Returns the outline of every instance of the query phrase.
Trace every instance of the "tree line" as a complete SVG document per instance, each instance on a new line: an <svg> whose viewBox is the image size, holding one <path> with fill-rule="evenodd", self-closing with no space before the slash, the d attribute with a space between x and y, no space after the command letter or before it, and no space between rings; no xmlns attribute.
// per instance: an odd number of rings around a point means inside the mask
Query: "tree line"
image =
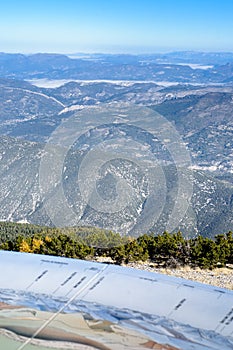
<svg viewBox="0 0 233 350"><path fill-rule="evenodd" d="M162 267L175 267L188 265L192 267L198 267L206 269L212 269L216 267L223 267L229 264L233 264L233 235L231 231L225 234L219 234L213 239L199 235L193 238L187 238L183 236L181 232L171 234L167 232L157 235L153 233L143 235L137 238L129 237L123 237L119 234L111 231L89 227L76 227L62 229L45 227L26 224L19 224L2 222L0 225L0 249L14 251L60 256L72 258L87 259L94 259L98 257L108 257L112 259L113 263L120 264L141 261L147 261L152 262Z"/></svg>

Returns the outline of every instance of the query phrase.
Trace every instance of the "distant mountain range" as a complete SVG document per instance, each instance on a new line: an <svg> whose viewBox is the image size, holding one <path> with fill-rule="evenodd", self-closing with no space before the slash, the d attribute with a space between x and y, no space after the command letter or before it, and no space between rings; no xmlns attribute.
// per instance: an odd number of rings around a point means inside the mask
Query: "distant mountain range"
<svg viewBox="0 0 233 350"><path fill-rule="evenodd" d="M37 54L29 55L0 53L0 76L9 78L20 79L82 79L91 80L96 79L119 80L135 80L164 81L188 83L194 84L231 83L233 78L233 53L210 53L178 52L174 53L149 55L106 55L102 54L94 55L77 55L69 56L58 54Z"/></svg>
<svg viewBox="0 0 233 350"><path fill-rule="evenodd" d="M212 237L216 234L230 230L233 226L232 208L233 204L233 86L231 82L233 75L233 54L215 53L210 54L186 52L163 55L132 56L128 55L80 55L76 59L62 55L38 54L29 56L18 54L0 54L0 174L1 178L0 213L0 220L24 221L45 225L53 225L56 215L66 215L55 211L59 204L56 199L62 185L67 204L71 208L75 218L70 224L91 225L115 230L124 234L138 235L146 227L159 233L166 230L175 205L180 211L187 198L177 195L179 188L179 171L183 182L192 183L193 191L186 213L181 221L177 222L175 230L181 229L185 235L194 235L198 233ZM121 178L134 189L134 203L128 204L117 212L104 213L89 205L82 196L77 181L77 177L83 161L90 150L103 142L112 142L118 138L124 138L128 141L133 139L152 152L158 161L158 172L162 170L164 183L166 188L165 195L157 189L157 201L150 201L148 185L142 172L136 167L132 168L130 161L131 144L127 146L127 161L123 162L120 158L107 161L99 175L97 189L100 196L110 201L117 196L118 184L115 177ZM128 128L123 123L106 125L90 124L90 133L80 130L81 135L78 142L71 142L71 149L67 140L58 144L55 139L50 138L52 133L59 129L60 124L73 118L80 118L95 106L99 110L102 106L115 106L119 108L126 104L141 108L148 107L153 111L158 113L177 130L190 155L190 163L188 167L175 163L164 149L172 141L166 140L167 144L162 145L160 140L151 138L145 131L141 131L134 127ZM59 160L59 155L66 155L61 171L62 184L56 181L46 194L40 187L40 170L42 159L48 155L48 144L52 142L51 151ZM28 83L32 79L66 79L61 86L53 88L44 88ZM165 204L156 220L152 220L158 209L158 203L163 201ZM54 213L48 212L48 202L50 209L54 201ZM154 128L160 133L159 127L155 123ZM69 225L69 216L63 221ZM98 79L110 81L85 81ZM124 114L117 118L128 118ZM120 140L119 147L125 145ZM173 81L173 85L165 83ZM143 220L150 224L144 225Z"/></svg>

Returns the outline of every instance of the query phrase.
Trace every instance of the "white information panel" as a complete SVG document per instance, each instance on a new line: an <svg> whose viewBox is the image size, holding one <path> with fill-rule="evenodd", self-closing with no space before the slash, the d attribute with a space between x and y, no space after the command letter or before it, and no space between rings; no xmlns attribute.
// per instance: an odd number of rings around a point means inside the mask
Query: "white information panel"
<svg viewBox="0 0 233 350"><path fill-rule="evenodd" d="M39 349L117 349L162 349L172 350L181 349L187 350L196 349L233 349L233 291L223 289L169 276L112 265L50 256L0 251L0 349L8 350L15 349L24 349L28 350Z"/></svg>

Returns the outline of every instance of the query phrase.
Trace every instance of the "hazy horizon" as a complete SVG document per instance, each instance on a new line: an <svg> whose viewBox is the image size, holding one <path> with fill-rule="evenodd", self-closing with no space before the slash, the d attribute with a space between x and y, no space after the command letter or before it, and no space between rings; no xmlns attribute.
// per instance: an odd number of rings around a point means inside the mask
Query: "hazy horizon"
<svg viewBox="0 0 233 350"><path fill-rule="evenodd" d="M145 51L119 51L90 51L92 50L86 51L69 52L55 51L42 51L44 50L32 52L28 51L3 51L5 50L0 51L0 54L21 54L27 56L39 54L49 54L70 56L76 58L75 55L78 58L82 56L89 55L130 55L134 56L147 55L155 55L177 53L198 53L203 54L201 53L212 54L233 54L233 49L232 51L228 50L197 50L199 49L193 50L184 50L175 49L171 50L167 50L161 51L163 50Z"/></svg>

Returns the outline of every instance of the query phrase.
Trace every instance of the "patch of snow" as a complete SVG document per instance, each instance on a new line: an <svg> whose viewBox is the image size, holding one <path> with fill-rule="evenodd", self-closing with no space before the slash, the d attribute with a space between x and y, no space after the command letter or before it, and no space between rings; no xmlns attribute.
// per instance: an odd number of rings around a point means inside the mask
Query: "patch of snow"
<svg viewBox="0 0 233 350"><path fill-rule="evenodd" d="M66 113L70 111L80 110L86 107L83 105L71 105L73 106L66 107L57 114L60 115Z"/></svg>
<svg viewBox="0 0 233 350"><path fill-rule="evenodd" d="M200 170L209 171L213 172L218 170L218 166L217 165L205 166L196 165L193 165L189 166L189 169L194 170Z"/></svg>
<svg viewBox="0 0 233 350"><path fill-rule="evenodd" d="M26 219L22 219L18 221L17 222L17 223L28 224L29 223Z"/></svg>

